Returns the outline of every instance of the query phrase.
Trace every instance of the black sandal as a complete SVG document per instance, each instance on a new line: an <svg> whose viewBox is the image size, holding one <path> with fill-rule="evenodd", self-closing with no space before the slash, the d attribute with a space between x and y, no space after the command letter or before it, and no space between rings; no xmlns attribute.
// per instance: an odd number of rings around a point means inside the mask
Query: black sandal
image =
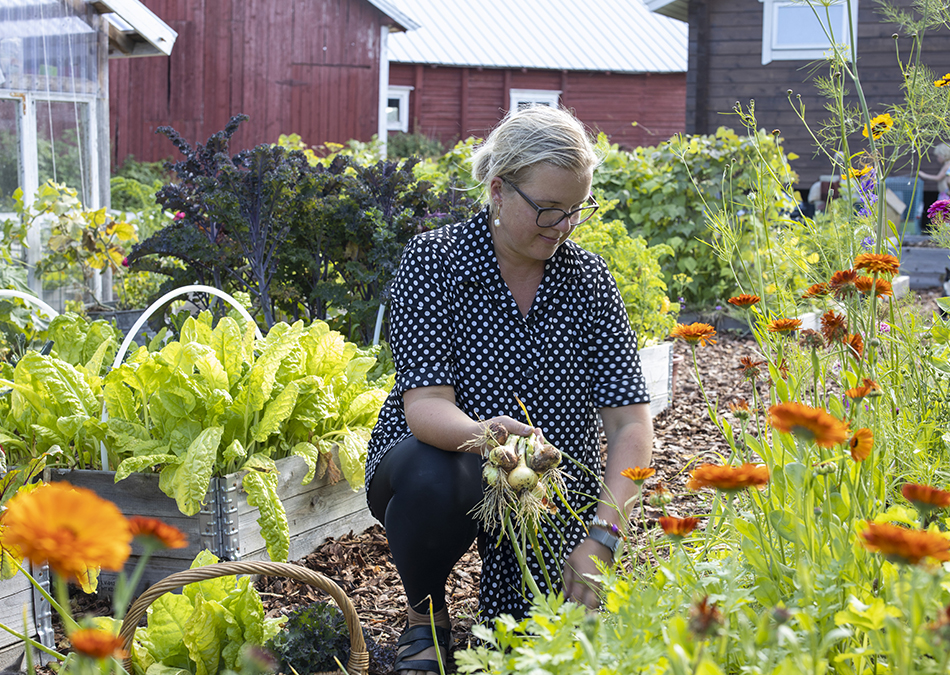
<svg viewBox="0 0 950 675"><path fill-rule="evenodd" d="M396 646L398 654L396 661L393 667L394 672L409 670L415 670L440 673L438 662L432 659L419 659L413 660L406 658L416 655L428 648L435 646L432 637L432 627L428 625L415 625L406 629L399 638ZM447 656L449 651L451 642L451 630L436 625L435 632L439 648L444 649ZM406 647L402 651L398 651L401 647Z"/></svg>

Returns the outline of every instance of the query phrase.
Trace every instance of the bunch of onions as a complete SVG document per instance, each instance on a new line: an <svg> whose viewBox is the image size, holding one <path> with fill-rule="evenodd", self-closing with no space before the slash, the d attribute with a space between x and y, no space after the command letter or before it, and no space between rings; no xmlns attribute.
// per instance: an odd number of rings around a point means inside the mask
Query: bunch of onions
<svg viewBox="0 0 950 675"><path fill-rule="evenodd" d="M510 434L500 424L492 424L472 443L484 444L486 461L483 467L484 497L476 509L477 516L490 532L504 523L509 513L520 528L527 525L534 530L542 514L556 512L555 497L563 494L565 490L564 477L559 467L562 458L559 450L536 435L522 436Z"/></svg>

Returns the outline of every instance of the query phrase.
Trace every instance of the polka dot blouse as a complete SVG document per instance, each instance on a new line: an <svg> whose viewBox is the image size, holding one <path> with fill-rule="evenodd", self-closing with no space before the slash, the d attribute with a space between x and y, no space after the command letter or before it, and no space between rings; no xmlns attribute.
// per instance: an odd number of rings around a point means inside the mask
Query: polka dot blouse
<svg viewBox="0 0 950 675"><path fill-rule="evenodd" d="M369 445L366 473L367 486L385 452L411 435L404 416L402 394L410 388L445 385L454 387L457 406L475 420L505 415L527 422L515 398L522 399L533 422L556 447L591 470L586 472L570 467L568 488L576 510L591 505L600 493L597 480L601 472L598 409L649 402L636 345L619 291L604 261L567 240L545 266L544 276L529 312L523 317L500 273L490 234L487 210L469 220L415 236L406 247L392 287L389 337L397 373L395 386L383 407ZM482 533L478 540L483 566L480 605L484 618L507 612L522 617L530 602L522 588L520 571L509 546L498 546L494 533ZM583 527L576 522L551 533L556 550L552 560L544 546L547 570L559 572L564 559L584 537ZM543 591L547 590L536 561L528 558ZM584 517L593 518L593 508Z"/></svg>

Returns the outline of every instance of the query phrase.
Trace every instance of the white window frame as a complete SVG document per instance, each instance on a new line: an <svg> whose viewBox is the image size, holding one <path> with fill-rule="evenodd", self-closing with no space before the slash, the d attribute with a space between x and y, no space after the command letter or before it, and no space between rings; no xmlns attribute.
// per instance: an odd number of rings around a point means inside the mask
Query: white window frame
<svg viewBox="0 0 950 675"><path fill-rule="evenodd" d="M559 100L562 90L517 89L513 88L509 90L509 110L517 110L521 104L526 103L532 105L546 105L556 108L559 106Z"/></svg>
<svg viewBox="0 0 950 675"><path fill-rule="evenodd" d="M387 115L387 131L399 131L407 134L409 130L409 106L410 94L415 88L411 86L395 85L389 85L387 95L387 110L388 108L388 99L398 99L399 120L395 122L389 121Z"/></svg>
<svg viewBox="0 0 950 675"><path fill-rule="evenodd" d="M817 41L806 42L790 47L779 47L776 40L781 10L787 7L796 7L810 10L809 6L793 0L758 0L764 5L763 12L762 61L763 66L773 61L786 60L814 60L824 58L832 46L824 34L817 36ZM852 31L857 35L858 0L851 0L852 13L848 22L847 3L843 0L839 0L838 4L843 5L842 20L840 25L830 26L835 39L840 44L849 44ZM821 14L822 8L818 6L817 11Z"/></svg>

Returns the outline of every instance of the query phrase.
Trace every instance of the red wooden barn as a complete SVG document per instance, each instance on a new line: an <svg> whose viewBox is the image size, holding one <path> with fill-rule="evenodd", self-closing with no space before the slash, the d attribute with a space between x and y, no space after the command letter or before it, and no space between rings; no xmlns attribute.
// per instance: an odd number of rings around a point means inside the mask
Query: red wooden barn
<svg viewBox="0 0 950 675"><path fill-rule="evenodd" d="M511 107L533 103L562 104L575 110L578 117L592 128L607 133L612 141L626 147L656 144L685 129L686 25L679 21L650 13L641 0L599 0L592 2L562 0L399 0L399 6L422 25L419 29L392 36L389 42L390 57L389 130L420 133L437 138L448 146L469 136L483 137Z"/></svg>
<svg viewBox="0 0 950 675"><path fill-rule="evenodd" d="M356 139L367 141L381 130L380 121L385 115L387 74L386 45L390 32L415 28L416 24L390 0L143 0L146 5L178 33L178 44L169 59L135 59L110 62L111 143L113 163L117 165L130 155L147 162L178 155L167 138L154 132L159 126L170 125L190 141L202 142L225 125L232 114L247 113L250 117L235 136L231 147L238 149L276 140L281 133L298 133L309 144Z"/></svg>

